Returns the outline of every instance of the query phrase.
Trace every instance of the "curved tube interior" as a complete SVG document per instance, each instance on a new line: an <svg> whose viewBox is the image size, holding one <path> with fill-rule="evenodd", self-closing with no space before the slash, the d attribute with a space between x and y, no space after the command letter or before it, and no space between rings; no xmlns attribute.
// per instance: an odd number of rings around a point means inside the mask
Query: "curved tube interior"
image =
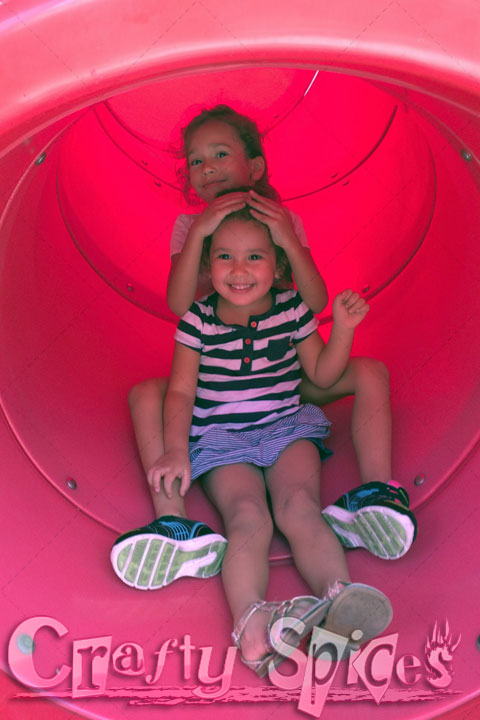
<svg viewBox="0 0 480 720"><path fill-rule="evenodd" d="M174 318L166 306L165 289L169 266L169 235L176 214L197 210L186 205L175 174L180 162L173 153L181 128L196 111L186 100L201 83L204 107L224 101L255 117L263 131L272 184L279 190L285 203L302 217L315 259L328 285L331 300L344 286L358 288L371 303L371 311L357 332L354 354L377 357L386 363L391 375L394 428L394 477L405 485L420 516L431 507L440 508L442 523L448 523L448 508L441 502L466 464L472 477L478 473L479 351L478 315L480 306L477 234L480 218L478 168L461 143L458 127L472 126L461 110L414 92L350 76L302 69L256 67L162 80L100 102L42 134L40 162L29 165L20 183L8 189L9 203L2 221L0 337L1 346L0 375L1 404L8 426L36 472L36 483L61 492L63 512L108 538L151 519L150 501L135 449L126 402L128 388L149 377L169 376ZM326 505L360 480L349 432L351 402L344 399L325 410L333 423L331 443L335 456L324 465L322 496ZM385 586L397 587L409 566L432 551L424 535L416 556L385 569L372 566L371 559L354 557L351 565ZM220 529L219 519L197 486L188 497L188 511ZM28 150L25 146L4 160L12 178L29 163ZM275 538L270 558L280 574L290 552L280 537ZM436 578L444 558L432 554L425 577ZM426 593L413 624L422 625L430 601ZM327 339L330 326L330 305L320 319L322 335ZM113 582L104 591L111 599L117 590ZM242 98L246 84L250 90L248 104ZM400 629L411 640L416 630ZM104 707L98 716L110 716Z"/></svg>

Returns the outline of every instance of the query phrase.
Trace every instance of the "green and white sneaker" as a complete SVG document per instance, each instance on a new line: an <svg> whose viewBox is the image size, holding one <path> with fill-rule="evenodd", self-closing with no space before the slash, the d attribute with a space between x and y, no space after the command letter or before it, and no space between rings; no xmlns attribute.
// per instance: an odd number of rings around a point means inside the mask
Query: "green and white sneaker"
<svg viewBox="0 0 480 720"><path fill-rule="evenodd" d="M227 545L227 539L216 533L205 524L174 516L163 516L145 526L121 535L114 544L110 556L114 571L123 582L132 587L143 590L151 590L161 588L182 577L210 578L220 572Z"/></svg>
<svg viewBox="0 0 480 720"><path fill-rule="evenodd" d="M370 482L362 485L344 494L332 505L325 508L322 513L323 517L335 533L344 547L351 548L364 548L378 557L385 559L396 559L401 557L408 551L416 537L417 527L415 516L409 508L409 499L406 489L378 482Z"/></svg>

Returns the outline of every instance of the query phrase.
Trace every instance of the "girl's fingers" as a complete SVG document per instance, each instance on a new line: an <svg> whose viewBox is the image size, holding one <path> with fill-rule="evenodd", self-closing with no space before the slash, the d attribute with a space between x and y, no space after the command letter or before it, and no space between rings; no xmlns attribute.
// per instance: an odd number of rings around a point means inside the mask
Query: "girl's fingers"
<svg viewBox="0 0 480 720"><path fill-rule="evenodd" d="M242 202L244 205L249 198L249 194L245 192L239 192L237 193L233 193L221 196L216 198L213 202L224 204Z"/></svg>
<svg viewBox="0 0 480 720"><path fill-rule="evenodd" d="M180 494L182 497L185 496L189 488L190 484L190 473L189 473L185 471L181 479L180 488Z"/></svg>
<svg viewBox="0 0 480 720"><path fill-rule="evenodd" d="M154 491L158 493L160 489L160 477L156 471L150 471L147 478L150 485L153 489Z"/></svg>
<svg viewBox="0 0 480 720"><path fill-rule="evenodd" d="M249 197L253 200L257 202L273 203L274 201L262 195L258 193L252 188L248 193Z"/></svg>
<svg viewBox="0 0 480 720"><path fill-rule="evenodd" d="M350 289L346 289L339 294L339 297L343 306L345 307L348 312L352 312L363 311L364 307L370 308L366 304L365 300L361 297L359 293L354 292Z"/></svg>
<svg viewBox="0 0 480 720"><path fill-rule="evenodd" d="M352 293L353 292L349 289L347 289L343 291L339 294L342 304L346 305Z"/></svg>
<svg viewBox="0 0 480 720"><path fill-rule="evenodd" d="M261 221L267 223L268 220L271 219L271 216L256 209L250 206L250 212L252 216Z"/></svg>
<svg viewBox="0 0 480 720"><path fill-rule="evenodd" d="M159 470L157 469L149 475L149 483L156 493L160 492L162 480L165 493L170 500L173 495L173 486L176 480L180 480L180 493L183 497L188 490L190 485L190 473L186 471L179 473L172 471Z"/></svg>
<svg viewBox="0 0 480 720"><path fill-rule="evenodd" d="M163 477L164 487L165 492L168 498L171 499L172 497L172 487L174 479L172 476L168 475L164 475Z"/></svg>
<svg viewBox="0 0 480 720"><path fill-rule="evenodd" d="M215 212L221 214L227 214L234 211L242 209L246 206L246 202L241 200L233 202L230 202L226 204L222 204L215 208Z"/></svg>
<svg viewBox="0 0 480 720"><path fill-rule="evenodd" d="M246 206L247 197L245 193L235 193L235 194L223 196L217 198L208 206L207 210L214 211L222 211L228 209L239 209Z"/></svg>
<svg viewBox="0 0 480 720"><path fill-rule="evenodd" d="M251 213L256 213L264 217L274 218L276 214L270 208L263 206L258 207L254 207L249 201L248 203Z"/></svg>
<svg viewBox="0 0 480 720"><path fill-rule="evenodd" d="M249 204L254 203L260 207L263 211L275 214L276 213L281 213L282 209L275 201L269 199L264 197L257 194L253 191L251 191L247 196L246 200Z"/></svg>
<svg viewBox="0 0 480 720"><path fill-rule="evenodd" d="M350 309L349 310L350 313L360 314L364 314L364 315L368 312L370 308L369 305L364 302L360 302L362 303L356 304Z"/></svg>
<svg viewBox="0 0 480 720"><path fill-rule="evenodd" d="M262 208L262 210L255 209L251 206L249 206L251 215L260 221L269 226L271 230L279 227L282 220L282 217L274 213L268 212L264 212Z"/></svg>
<svg viewBox="0 0 480 720"><path fill-rule="evenodd" d="M348 312L352 313L355 312L361 312L365 303L361 302L359 303L355 303L347 307Z"/></svg>
<svg viewBox="0 0 480 720"><path fill-rule="evenodd" d="M362 302L363 300L359 295L358 293L351 292L350 296L347 297L344 301L344 303L348 310L352 309L358 302Z"/></svg>

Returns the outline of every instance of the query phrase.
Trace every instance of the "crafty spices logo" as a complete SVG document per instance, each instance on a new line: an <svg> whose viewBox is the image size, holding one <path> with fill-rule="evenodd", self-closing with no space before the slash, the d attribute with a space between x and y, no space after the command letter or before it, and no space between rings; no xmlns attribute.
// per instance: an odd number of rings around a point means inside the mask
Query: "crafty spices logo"
<svg viewBox="0 0 480 720"><path fill-rule="evenodd" d="M454 656L462 636L454 636L448 622L436 623L426 638L421 656L397 653L398 633L377 638L365 644L357 651L348 653L348 639L320 628L314 629L306 652L285 643L281 638L281 631L286 628L285 619L277 621L275 652L289 660L290 667L286 675L271 665L268 675L269 684L249 687L232 685L234 666L238 651L235 646L219 653L211 646L197 647L188 633L181 638L168 638L148 657L140 643L128 641L114 647L111 635L67 641L68 629L60 622L50 617L33 617L21 623L10 636L8 651L8 662L13 675L34 692L17 693L14 698L48 697L77 699L99 697L107 697L133 705L171 705L202 703L295 703L299 712L319 718L327 701L346 702L404 703L410 701L433 701L461 692L452 689ZM179 669L184 686L170 686L161 681L169 664ZM212 673L212 666L218 668L223 659L223 669L219 675Z"/></svg>

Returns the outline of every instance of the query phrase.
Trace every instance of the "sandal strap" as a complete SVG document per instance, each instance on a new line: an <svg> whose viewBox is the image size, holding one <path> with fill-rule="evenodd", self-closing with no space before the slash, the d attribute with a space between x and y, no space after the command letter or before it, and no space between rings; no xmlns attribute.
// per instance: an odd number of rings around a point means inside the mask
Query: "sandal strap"
<svg viewBox="0 0 480 720"><path fill-rule="evenodd" d="M284 655L278 655L274 649L276 643L280 638L281 628L275 628L275 637L271 634L277 620L288 617L292 620L297 620L306 624L301 628L301 632L294 627L285 628L285 640L288 641L290 635L295 644L291 647L296 647L301 638L311 631L314 624L319 624L323 619L331 600L327 597L320 600L313 596L298 596L291 599L279 602L258 600L251 603L247 608L237 623L232 633L232 639L235 645L239 649L242 662L253 670L261 677L265 675L271 662L276 666L283 660ZM266 629L266 641L267 651L261 658L253 660L246 660L241 652L241 639L250 618L257 611L268 613ZM307 606L302 608L302 603Z"/></svg>
<svg viewBox="0 0 480 720"><path fill-rule="evenodd" d="M345 588L352 583L344 581L343 580L337 579L334 583L328 586L327 592L325 597L330 600L334 600L334 598L338 596Z"/></svg>
<svg viewBox="0 0 480 720"><path fill-rule="evenodd" d="M275 611L289 601L284 601L283 603L270 601L258 600L250 604L237 623L232 633L232 639L236 647L241 650L240 645L242 635L249 620L252 616L258 610L266 611L271 613L273 617Z"/></svg>
<svg viewBox="0 0 480 720"><path fill-rule="evenodd" d="M293 632L293 640L296 636L295 626L280 630L277 628L276 632L277 636L274 638L272 634L272 630L277 620L288 616L291 621L298 621L298 623L309 623L309 617L312 613L316 614L323 605L325 614L331 601L330 598L326 597L320 599L314 596L309 596L301 595L281 603L272 616L268 629L269 641L271 647L275 647L281 636L278 632L286 632L286 638ZM303 612L298 613L302 603L306 603L307 607L303 608Z"/></svg>

